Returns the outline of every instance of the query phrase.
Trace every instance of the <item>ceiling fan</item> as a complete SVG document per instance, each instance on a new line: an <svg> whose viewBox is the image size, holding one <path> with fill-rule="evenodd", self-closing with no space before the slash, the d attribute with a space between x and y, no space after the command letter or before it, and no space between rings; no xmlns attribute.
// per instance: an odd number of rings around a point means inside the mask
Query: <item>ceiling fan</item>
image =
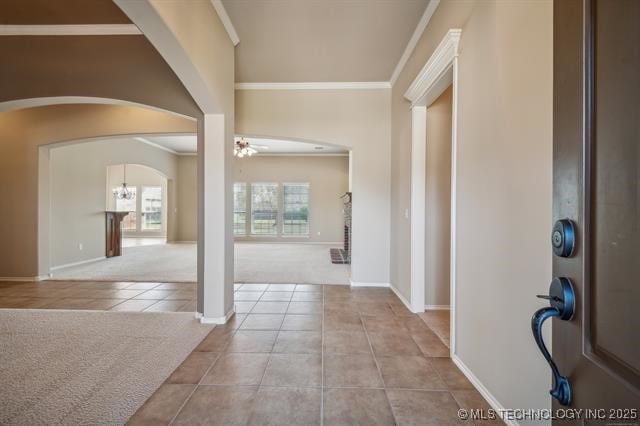
<svg viewBox="0 0 640 426"><path fill-rule="evenodd" d="M244 140L244 138L239 138L241 139L235 141L234 156L241 158L245 156L251 156L259 152L259 151L254 148L263 149L269 149L269 147L264 145L259 145L251 144L247 141Z"/></svg>

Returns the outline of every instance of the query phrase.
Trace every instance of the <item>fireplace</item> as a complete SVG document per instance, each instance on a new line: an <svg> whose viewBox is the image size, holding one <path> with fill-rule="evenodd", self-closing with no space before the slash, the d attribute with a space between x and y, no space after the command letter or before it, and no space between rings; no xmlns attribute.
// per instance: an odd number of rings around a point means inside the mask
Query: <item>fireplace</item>
<svg viewBox="0 0 640 426"><path fill-rule="evenodd" d="M343 213L344 217L343 238L343 248L330 248L330 254L332 263L337 264L351 264L351 246L352 224L352 216L351 212L352 200L352 192L347 192L342 196L344 204Z"/></svg>

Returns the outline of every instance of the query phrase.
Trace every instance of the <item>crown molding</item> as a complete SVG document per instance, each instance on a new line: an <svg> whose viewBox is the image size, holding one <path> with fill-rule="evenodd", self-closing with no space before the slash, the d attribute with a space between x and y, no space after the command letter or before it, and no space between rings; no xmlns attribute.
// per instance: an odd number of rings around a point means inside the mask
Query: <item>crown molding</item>
<svg viewBox="0 0 640 426"><path fill-rule="evenodd" d="M392 85L388 82L292 82L288 83L235 83L235 90L356 90L379 89L390 89Z"/></svg>
<svg viewBox="0 0 640 426"><path fill-rule="evenodd" d="M0 25L0 36L64 36L101 35L141 35L142 33L136 25L132 24L93 24L91 25Z"/></svg>
<svg viewBox="0 0 640 426"><path fill-rule="evenodd" d="M236 46L240 41L239 37L231 21L221 0L210 0L217 13L234 46Z"/></svg>
<svg viewBox="0 0 640 426"><path fill-rule="evenodd" d="M447 33L425 65L414 80L403 96L413 104L420 100L427 92L431 86L437 82L439 77L450 67L453 61L458 55L458 47L461 34L461 29L450 29Z"/></svg>
<svg viewBox="0 0 640 426"><path fill-rule="evenodd" d="M391 86L393 86L397 80L400 74L410 57L418 42L440 2L440 0L431 0L428 4L417 26L392 74L390 81Z"/></svg>

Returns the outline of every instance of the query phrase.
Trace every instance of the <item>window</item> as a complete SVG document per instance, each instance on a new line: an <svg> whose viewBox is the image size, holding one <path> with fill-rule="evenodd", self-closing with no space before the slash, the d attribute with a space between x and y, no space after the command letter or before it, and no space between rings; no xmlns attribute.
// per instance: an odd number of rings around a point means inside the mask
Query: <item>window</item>
<svg viewBox="0 0 640 426"><path fill-rule="evenodd" d="M283 220L282 231L283 235L309 235L309 183L300 183L298 184L283 184Z"/></svg>
<svg viewBox="0 0 640 426"><path fill-rule="evenodd" d="M138 188L134 187L128 187L128 190L133 194L133 198L130 200L123 199L119 199L114 195L119 191L120 187L114 187L113 190L116 206L116 211L126 211L131 212L126 216L125 216L121 223L121 229L128 231L135 231L137 222L137 210L136 205L137 201L136 190Z"/></svg>
<svg viewBox="0 0 640 426"><path fill-rule="evenodd" d="M247 198L247 187L246 183L234 183L234 208L233 225L234 235L245 235L246 231L247 211L246 212Z"/></svg>
<svg viewBox="0 0 640 426"><path fill-rule="evenodd" d="M278 184L272 183L251 183L251 233L255 235L277 235L278 203Z"/></svg>
<svg viewBox="0 0 640 426"><path fill-rule="evenodd" d="M309 183L251 183L235 182L234 187L234 205L233 228L234 236L244 236L248 235L261 236L306 236L310 235L309 212L310 188Z"/></svg>
<svg viewBox="0 0 640 426"><path fill-rule="evenodd" d="M141 225L141 229L145 231L153 230L154 231L162 229L162 187L158 186L142 186L141 213L141 217L142 221Z"/></svg>

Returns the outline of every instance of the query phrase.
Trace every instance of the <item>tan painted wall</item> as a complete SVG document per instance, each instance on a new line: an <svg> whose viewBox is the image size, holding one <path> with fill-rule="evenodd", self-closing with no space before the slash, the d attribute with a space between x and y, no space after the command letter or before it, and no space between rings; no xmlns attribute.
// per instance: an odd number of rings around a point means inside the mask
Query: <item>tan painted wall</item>
<svg viewBox="0 0 640 426"><path fill-rule="evenodd" d="M84 142L50 149L50 178L51 228L50 251L51 267L55 267L105 256L105 223L104 212L107 207L107 170L109 166L128 162L133 164L128 168L128 181L133 185L137 182L134 164L142 164L159 170L171 180L176 180L176 156L170 153L131 139L116 139ZM121 182L122 168L112 182ZM83 243L83 249L79 250L79 243Z"/></svg>
<svg viewBox="0 0 640 426"><path fill-rule="evenodd" d="M450 254L451 184L452 90L450 87L427 108L426 153L426 253L425 272L426 282L425 301L426 305L449 305L450 297Z"/></svg>
<svg viewBox="0 0 640 426"><path fill-rule="evenodd" d="M235 163L235 181L249 184L261 182L281 183L289 183L308 182L310 186L309 220L310 224L310 230L309 237L279 237L275 238L261 237L256 238L246 237L236 237L236 241L243 240L263 242L267 241L286 242L339 242L343 240L343 202L339 197L348 191L348 157L312 156L259 156L237 159Z"/></svg>
<svg viewBox="0 0 640 426"><path fill-rule="evenodd" d="M236 90L236 133L247 135L279 137L285 139L303 139L342 146L352 149L353 230L352 281L368 283L389 283L389 273L390 148L389 141L390 131L389 90L374 90Z"/></svg>
<svg viewBox="0 0 640 426"><path fill-rule="evenodd" d="M5 242L4 249L0 256L0 277L32 277L37 275L39 267L37 228L48 229L48 218L42 217L39 224L38 205L38 184L39 178L44 182L43 175L39 175L38 147L55 142L90 138L96 136L145 133L195 132L195 121L136 107L108 105L59 105L57 106L41 107L0 113L0 190L11 203L3 202L0 211L0 234ZM48 253L43 253L40 260L48 259ZM41 194L45 201L47 194Z"/></svg>
<svg viewBox="0 0 640 426"><path fill-rule="evenodd" d="M178 156L177 168L178 175L177 182L177 201L176 208L178 209L177 214L177 241L197 241L197 210L198 206L197 169L198 160L196 156Z"/></svg>
<svg viewBox="0 0 640 426"><path fill-rule="evenodd" d="M0 71L0 102L31 98L73 96L117 99L155 107L197 118L201 116L200 110L175 74L145 37L141 35L115 36L57 36L0 36L0 54L12 61L4 61Z"/></svg>
<svg viewBox="0 0 640 426"><path fill-rule="evenodd" d="M409 105L403 98L404 93L449 28L462 28L459 61L458 169L457 268L456 310L457 338L457 356L501 404L508 408L550 408L550 376L548 368L533 341L530 329L530 316L540 305L534 295L546 292L551 275L551 257L548 240L551 223L552 177L552 1L510 2L486 0L481 2L442 1L393 90L392 101L392 200L392 282L405 296L409 296L409 221L403 218L403 209L409 207L411 126Z"/></svg>

